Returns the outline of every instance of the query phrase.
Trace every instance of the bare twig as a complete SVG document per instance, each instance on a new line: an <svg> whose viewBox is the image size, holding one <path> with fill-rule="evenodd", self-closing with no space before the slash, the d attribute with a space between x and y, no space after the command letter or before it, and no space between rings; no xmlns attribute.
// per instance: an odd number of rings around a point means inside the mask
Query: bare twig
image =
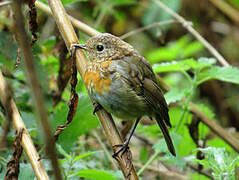
<svg viewBox="0 0 239 180"><path fill-rule="evenodd" d="M225 1L221 0L209 0L209 1L224 13L234 21L238 24L239 22L239 12L227 3Z"/></svg>
<svg viewBox="0 0 239 180"><path fill-rule="evenodd" d="M49 4L51 8L52 12L53 15L63 38L68 49L69 51L71 46L71 45L76 43L78 42L77 37L66 13L61 1L57 0L48 0ZM119 149L116 145L122 144L122 140L117 130L113 120L110 114L108 114L104 109L97 111L97 115L104 129L108 139L114 152L115 152ZM131 157L128 155L131 153L126 153L121 157L121 155L117 156L118 163L125 177L125 178L133 180L139 179L138 178L134 168L132 164ZM76 62L77 68L80 73L81 77L83 77L85 68L87 63L87 61L83 53L80 49L77 49L75 53L76 53ZM93 30L87 26L87 29L90 31L91 35L94 31L94 35L100 33L94 30ZM84 28L87 25L83 25Z"/></svg>
<svg viewBox="0 0 239 180"><path fill-rule="evenodd" d="M100 145L103 149L107 157L112 164L114 170L117 170L118 168L114 161L113 161L112 157L109 152L105 144L101 141L100 137L95 129L94 131L93 129L93 134L95 138L96 138Z"/></svg>
<svg viewBox="0 0 239 180"><path fill-rule="evenodd" d="M52 167L53 172L57 180L61 180L62 178L60 168L58 163L55 145L54 139L52 135L51 128L48 121L47 114L44 104L39 81L37 77L33 62L34 62L32 53L31 49L26 32L24 28L24 21L23 23L24 18L21 11L21 3L16 0L12 4L13 14L14 12L15 18L15 28L17 37L17 41L23 55L24 64L29 82L31 86L33 96L35 105L43 130L44 137L46 142L46 151L51 161Z"/></svg>
<svg viewBox="0 0 239 180"><path fill-rule="evenodd" d="M8 5L12 3L12 1L3 1L5 2L0 2L0 7Z"/></svg>
<svg viewBox="0 0 239 180"><path fill-rule="evenodd" d="M198 171L197 167L194 166L194 165L187 163L187 166L196 172L205 176L208 177L208 178L213 180L213 177L210 172L205 169L200 171Z"/></svg>
<svg viewBox="0 0 239 180"><path fill-rule="evenodd" d="M153 172L160 174L160 180L161 178L167 180L165 179L170 180L168 179L172 180L174 179L181 180L188 180L190 179L185 176L178 173L174 172L168 170L160 164L161 165L157 166L149 165L147 168L147 170L151 171L155 171ZM135 166L141 168L144 166L140 163L134 162Z"/></svg>
<svg viewBox="0 0 239 180"><path fill-rule="evenodd" d="M99 32L93 28L92 28L86 24L69 15L68 14L70 21L71 19L72 24L77 28L83 31L84 33L85 31L88 35L93 36L100 33L101 32ZM36 7L40 9L50 15L52 14L52 13L49 7L41 2L40 1L36 1L35 3Z"/></svg>
<svg viewBox="0 0 239 180"><path fill-rule="evenodd" d="M156 22L151 24L137 29L131 31L125 34L120 37L122 39L124 39L135 34L149 29L154 27L158 27L169 24L176 23L179 21L171 20L166 20L168 21Z"/></svg>
<svg viewBox="0 0 239 180"><path fill-rule="evenodd" d="M35 174L38 180L47 180L49 179L45 170L42 165L40 161L38 161L39 157L39 156L34 146L29 134L26 129L22 119L15 104L12 98L10 101L10 107L8 107L12 109L12 122L16 131L20 131L20 129L21 129L25 130L23 131L21 143L24 150L33 168ZM8 90L2 74L0 70L0 99L3 105L4 104L6 103L6 97L7 97L6 93Z"/></svg>
<svg viewBox="0 0 239 180"><path fill-rule="evenodd" d="M202 120L204 124L205 124L211 129L216 132L216 134L220 137L226 141L224 142L226 142L231 145L232 144L228 142L234 142L232 147L238 152L239 152L239 148L238 141L226 131L221 131L218 129L223 129L220 125L216 123L211 119L206 116L202 111L196 111L200 109L198 108L194 105L194 113L199 116ZM96 34L92 34L92 28L88 26L86 29L87 24L81 23L78 24L84 24L81 28L81 26L78 26L79 29L90 35L94 35ZM166 90L170 90L170 86L166 83L161 78L157 77L158 80L160 80L160 82L164 82L159 84L163 84L163 88ZM225 61L224 62L225 66L229 66L225 64L229 64ZM184 21L184 19L179 22L183 23ZM78 70L81 71L79 66L78 65ZM84 65L84 62L79 61L79 63L83 63ZM196 112L200 112L199 114ZM213 122L213 124L211 123L209 122ZM43 11L45 10L43 9L42 9ZM176 16L178 16L177 13ZM179 18L181 18L180 15ZM37 3L36 5L38 6ZM88 31L89 29L89 33ZM230 136L227 136L228 135Z"/></svg>
<svg viewBox="0 0 239 180"><path fill-rule="evenodd" d="M0 139L0 146L1 148L5 147L6 143L6 138L8 133L10 129L10 127L12 120L12 109L10 105L10 103L13 97L12 88L8 82L6 85L6 89L8 89L5 93L5 100L2 105L4 109L5 121L3 121L2 130L3 131L2 135Z"/></svg>
<svg viewBox="0 0 239 180"><path fill-rule="evenodd" d="M206 125L216 134L220 137L226 142L236 151L239 153L239 141L232 135L215 122L203 113L195 104L191 103L189 105L191 111L199 117L200 117L202 122Z"/></svg>
<svg viewBox="0 0 239 180"><path fill-rule="evenodd" d="M207 41L192 27L191 23L190 23L183 18L183 17L173 11L160 1L158 0L153 0L156 4L167 12L183 25L189 32L205 46L218 60L222 65L226 67L230 65L229 64L215 48Z"/></svg>

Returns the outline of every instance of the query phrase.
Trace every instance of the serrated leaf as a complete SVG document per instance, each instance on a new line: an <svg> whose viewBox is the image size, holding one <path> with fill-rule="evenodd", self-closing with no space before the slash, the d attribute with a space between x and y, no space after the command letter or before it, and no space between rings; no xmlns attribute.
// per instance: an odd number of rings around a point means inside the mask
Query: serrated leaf
<svg viewBox="0 0 239 180"><path fill-rule="evenodd" d="M67 128L59 135L58 143L68 152L71 151L71 147L73 146L73 143L77 142L77 138L91 129L96 127L100 124L99 123L97 119L93 114L93 107L88 96L82 93L80 94L79 95L79 102L76 113L74 118ZM64 104L60 103L57 107L57 108L52 115L52 121L51 121L55 130L57 126L62 125L65 123L67 115L68 109L67 105L65 102Z"/></svg>
<svg viewBox="0 0 239 180"><path fill-rule="evenodd" d="M212 67L201 72L198 76L198 84L199 84L207 80L214 79L220 80L221 81L228 82L232 83L239 84L239 69L235 67L226 67L212 66Z"/></svg>
<svg viewBox="0 0 239 180"><path fill-rule="evenodd" d="M86 178L92 180L117 180L117 178L111 174L105 171L96 170L92 169L85 169L78 171L79 172L73 174L70 176L68 177L80 176L78 177Z"/></svg>
<svg viewBox="0 0 239 180"><path fill-rule="evenodd" d="M194 69L198 67L199 65L199 64L196 60L192 59L185 59L187 60L177 61L168 62L164 63L156 64L153 65L153 69L156 73L163 72L169 72L182 71L186 71L192 68Z"/></svg>
<svg viewBox="0 0 239 180"><path fill-rule="evenodd" d="M164 95L167 102L167 104L174 103L181 100L184 96L185 98L185 96L189 90L190 89L184 89L172 88L171 90Z"/></svg>

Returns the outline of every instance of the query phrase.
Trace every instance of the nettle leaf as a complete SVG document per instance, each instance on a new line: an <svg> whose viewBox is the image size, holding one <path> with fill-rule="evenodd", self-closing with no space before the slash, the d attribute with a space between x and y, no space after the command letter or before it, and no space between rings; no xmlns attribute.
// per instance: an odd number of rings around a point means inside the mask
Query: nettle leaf
<svg viewBox="0 0 239 180"><path fill-rule="evenodd" d="M68 177L80 176L78 177L86 178L92 180L117 180L117 179L113 174L112 172L112 174L108 172L99 170L89 169L83 169L79 171L78 172L73 174L70 176Z"/></svg>
<svg viewBox="0 0 239 180"><path fill-rule="evenodd" d="M180 61L176 61L168 62L164 63L156 64L153 65L153 69L156 73L163 72L169 72L182 71L186 71L192 68L196 68L198 66L198 62L196 60L192 59L185 59L187 60Z"/></svg>
<svg viewBox="0 0 239 180"><path fill-rule="evenodd" d="M174 103L181 100L181 99L187 95L190 89L184 89L172 88L171 90L164 95L166 99L167 103L167 104Z"/></svg>
<svg viewBox="0 0 239 180"><path fill-rule="evenodd" d="M198 61L192 58L188 59L187 59L179 61L166 62L166 63L155 64L153 65L153 69L156 73L161 72L169 72L182 71L186 71L190 69L201 70L205 68L211 67L216 61L214 58L200 58Z"/></svg>
<svg viewBox="0 0 239 180"><path fill-rule="evenodd" d="M58 142L67 152L69 152L74 143L77 142L77 137L87 132L92 129L98 127L99 123L97 119L93 114L93 107L88 96L80 92L79 97L79 102L74 119L72 121L66 129L61 133L59 137ZM68 107L66 103L60 103L57 107L57 108L52 115L52 121L51 121L55 130L57 126L65 124L68 110L69 111Z"/></svg>
<svg viewBox="0 0 239 180"><path fill-rule="evenodd" d="M216 79L221 81L228 82L232 83L239 84L239 69L236 67L225 67L213 66L210 68L205 70L200 73L199 72L198 79L198 84L199 84L205 81L212 79Z"/></svg>

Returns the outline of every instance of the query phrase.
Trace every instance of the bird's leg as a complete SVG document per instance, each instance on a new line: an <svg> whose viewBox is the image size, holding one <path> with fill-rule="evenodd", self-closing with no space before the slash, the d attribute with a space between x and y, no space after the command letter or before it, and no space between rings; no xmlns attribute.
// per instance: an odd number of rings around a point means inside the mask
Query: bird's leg
<svg viewBox="0 0 239 180"><path fill-rule="evenodd" d="M136 130L136 128L140 120L140 118L137 118L134 126L131 133L130 134L129 138L121 145L114 145L117 146L123 146L112 155L113 158L117 158L116 157L120 152L122 152L121 155L121 156L128 150L128 146L133 135L135 130Z"/></svg>
<svg viewBox="0 0 239 180"><path fill-rule="evenodd" d="M102 109L102 106L96 102L93 102L94 110L93 111L93 115L95 115L95 113L101 109Z"/></svg>

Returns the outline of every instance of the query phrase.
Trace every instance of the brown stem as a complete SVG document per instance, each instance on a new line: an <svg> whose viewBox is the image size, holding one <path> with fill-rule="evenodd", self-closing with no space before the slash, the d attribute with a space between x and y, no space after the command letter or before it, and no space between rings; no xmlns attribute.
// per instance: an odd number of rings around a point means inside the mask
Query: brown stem
<svg viewBox="0 0 239 180"><path fill-rule="evenodd" d="M229 17L235 22L238 24L239 24L239 12L227 3L225 1L221 0L209 0L210 2L224 13Z"/></svg>
<svg viewBox="0 0 239 180"><path fill-rule="evenodd" d="M47 180L49 179L47 174L43 166L39 160L38 162L39 156L30 137L30 136L25 127L24 123L16 106L15 102L11 98L9 105L10 103L10 107L7 107L12 109L12 121L13 125L16 130L17 131L21 131L19 130L23 129L23 132L21 140L21 144L33 168L35 174L38 180ZM0 99L3 105L4 104L5 104L6 99L7 95L6 96L7 88L6 83L4 79L1 70L0 72Z"/></svg>
<svg viewBox="0 0 239 180"><path fill-rule="evenodd" d="M215 48L207 41L192 27L191 23L187 21L181 16L175 12L173 11L160 1L158 0L153 0L157 5L167 12L183 25L184 27L185 28L197 39L214 55L223 66L229 66L229 64Z"/></svg>
<svg viewBox="0 0 239 180"><path fill-rule="evenodd" d="M235 142L233 146L232 147L237 151L239 151L239 146L237 141L234 136L232 136L226 131L220 131L220 129L223 129L220 125L216 123L206 115L202 112L197 110L200 110L201 109L194 107L194 113L203 119L203 123L205 124L211 129L216 132L217 135L223 139L224 139L225 142L231 145L231 141ZM78 24L83 24L83 26L78 26L79 29L90 35L97 35L93 33L92 28L81 22ZM158 77L156 78L161 82L163 82L159 84L163 84L163 89L168 90L170 90L170 87L162 78ZM188 22L183 19L181 19L182 17L176 14L177 18L178 21L182 23L186 23ZM228 64L224 59L221 59L221 63L225 66L228 66ZM38 6L39 2L35 5L40 8L42 7ZM198 33L196 32L195 36L198 37ZM78 70L80 71L80 66L79 64ZM227 137L231 137L229 138L225 138L225 136ZM45 11L45 9L41 9L44 11ZM221 56L220 54L219 58L219 60ZM211 49L214 50L215 50L215 48ZM200 112L198 115L197 112ZM195 31L193 28L193 32ZM179 17L180 21L178 19ZM201 37L200 34L199 37ZM210 44L209 49L211 45ZM207 41L206 44L208 43ZM215 53L214 55L216 56ZM84 62L79 62L82 63ZM209 123L212 122L214 123ZM234 140L229 140L232 139ZM170 11L172 11L171 9ZM98 31L97 33L99 33ZM192 102L191 104L193 104ZM192 27L191 28L192 30Z"/></svg>
<svg viewBox="0 0 239 180"><path fill-rule="evenodd" d="M69 51L70 49L72 44L74 44L78 42L78 40L73 28L69 20L69 16L66 13L61 1L57 0L48 0L49 5L51 9L56 22L67 47ZM119 149L115 146L123 143L118 131L117 130L113 120L110 114L108 114L104 109L97 111L97 115L103 127L109 141L114 152L115 152ZM125 153L122 157L118 156L117 161L126 179L137 180L138 178L135 169L134 169L130 155L128 155L132 153L128 152L130 153ZM75 53L76 53L76 62L77 68L81 76L82 77L83 77L85 68L87 63L87 61L83 53L80 49L77 49ZM95 31L94 35L99 32Z"/></svg>
<svg viewBox="0 0 239 180"><path fill-rule="evenodd" d="M55 145L54 139L52 135L51 128L48 121L47 113L46 109L44 105L40 84L35 71L33 55L31 49L31 47L29 43L29 39L24 28L25 27L24 22L24 18L21 11L21 4L18 0L14 0L13 4L12 2L12 7L15 19L15 31L17 38L17 42L20 49L23 54L23 56L24 64L27 76L28 79L30 84L35 105L38 116L43 129L43 132L46 144L46 152L49 157L51 161L52 167L53 172L57 180L61 180L62 178L60 168L58 163Z"/></svg>

